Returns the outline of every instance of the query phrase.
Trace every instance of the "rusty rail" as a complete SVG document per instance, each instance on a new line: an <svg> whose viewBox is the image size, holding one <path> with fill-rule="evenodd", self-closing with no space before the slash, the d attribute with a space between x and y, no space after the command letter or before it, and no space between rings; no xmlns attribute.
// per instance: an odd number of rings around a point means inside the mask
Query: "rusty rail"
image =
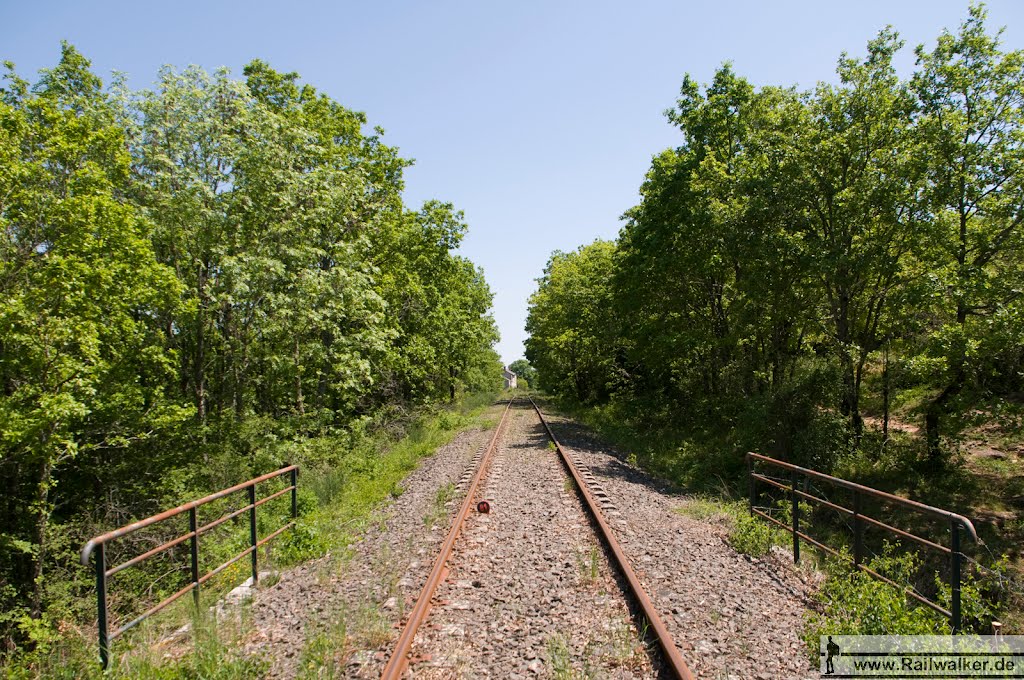
<svg viewBox="0 0 1024 680"><path fill-rule="evenodd" d="M627 580L633 597L640 607L651 628L654 632L667 664L676 677L682 680L692 680L694 676L683 659L668 630L631 566L629 561L579 472L560 444L536 403L530 397L530 401L561 458L584 498L586 505L597 524L602 538L612 554L617 567Z"/></svg>
<svg viewBox="0 0 1024 680"><path fill-rule="evenodd" d="M964 530L974 543L980 542L973 523L965 516L888 493L793 464L750 452L747 456L750 512L782 528L792 535L794 562L800 561L800 538L833 556L842 557L838 551L818 541L801 531L799 499L819 504L853 519L854 551L852 562L856 568L901 590L922 604L950 619L953 632L959 631L962 625L961 598L962 560L960 529ZM919 594L913 589L894 582L864 564L863 532L867 524L949 556L951 573L951 610L947 609ZM898 528L863 513L862 502L863 497L872 497L893 505L949 522L950 543L948 547ZM756 506L758 482L789 493L791 501L791 524L786 524L771 516ZM848 508L802 490L797 485L798 477L817 480L851 492L853 508ZM757 461L789 472L788 484L755 471Z"/></svg>
<svg viewBox="0 0 1024 680"><path fill-rule="evenodd" d="M506 406L495 432L482 457L476 473L466 491L465 497L424 586L411 612L381 677L383 679L398 680L408 667L410 650L417 631L422 622L426 619L435 591L443 580L447 569L446 564L463 525L473 505L477 488L486 473L490 458L498 442L513 400L510 400Z"/></svg>
<svg viewBox="0 0 1024 680"><path fill-rule="evenodd" d="M262 546L295 524L297 516L297 486L298 466L291 465L130 524L93 538L86 543L81 552L81 563L87 566L91 555L95 554L95 562L100 660L104 670L109 666L109 654L112 641L189 592L193 593L194 602L198 607L200 586L245 556L250 555L253 584L258 583L258 548ZM133 620L111 632L109 628L107 593L107 578L187 541L190 545L190 562L191 578L189 584L155 605ZM249 512L249 547L204 575L199 574L199 536L247 511ZM113 567L107 567L106 545L110 542L144 528L162 522L187 511L190 531ZM291 491L291 521L262 539L258 539L256 508ZM243 490L248 492L248 504L202 526L198 525L197 508ZM289 474L290 486L258 500L256 496L256 484Z"/></svg>

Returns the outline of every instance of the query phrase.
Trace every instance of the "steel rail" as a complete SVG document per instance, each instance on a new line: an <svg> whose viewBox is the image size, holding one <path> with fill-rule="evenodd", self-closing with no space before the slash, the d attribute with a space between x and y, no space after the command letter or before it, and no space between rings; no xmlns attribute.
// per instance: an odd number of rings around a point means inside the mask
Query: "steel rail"
<svg viewBox="0 0 1024 680"><path fill-rule="evenodd" d="M462 527L474 503L476 491L486 473L491 455L496 447L506 423L508 413L513 401L511 399L506 406L495 432L482 457L476 472L466 491L465 498L444 542L432 569L402 631L390 658L381 675L382 679L396 680L402 676L409 664L409 654L417 631L426 617L436 590L442 581L447 569L446 565Z"/></svg>
<svg viewBox="0 0 1024 680"><path fill-rule="evenodd" d="M574 480L584 499L585 503L598 526L602 537L611 552L617 567L627 580L632 595L640 607L651 628L654 632L668 666L677 678L684 680L693 680L694 676L682 657L670 633L659 615L653 602L649 597L599 508L586 483L558 441L554 433L536 404L531 397L530 401L561 458Z"/></svg>

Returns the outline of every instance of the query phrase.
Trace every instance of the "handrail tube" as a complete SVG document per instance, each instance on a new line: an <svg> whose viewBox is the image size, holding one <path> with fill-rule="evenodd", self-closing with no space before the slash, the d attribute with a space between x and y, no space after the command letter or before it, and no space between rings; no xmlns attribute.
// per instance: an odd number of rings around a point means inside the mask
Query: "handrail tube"
<svg viewBox="0 0 1024 680"><path fill-rule="evenodd" d="M89 557L97 544L108 542L187 511L192 508L196 508L246 488L251 484L255 484L298 469L298 465L289 465L248 481L214 493L200 499L183 504L176 507L93 538L85 544L81 552L81 561L83 565L88 565Z"/></svg>
<svg viewBox="0 0 1024 680"><path fill-rule="evenodd" d="M910 533L878 520L833 503L822 498L796 489L795 494L800 497L820 504L836 511L852 516L858 515L862 521L886 530L931 548L949 554L951 549ZM791 492L791 487L763 475L752 473L752 477L784 491Z"/></svg>
<svg viewBox="0 0 1024 680"><path fill-rule="evenodd" d="M123 563L111 568L105 572L108 577L143 561L148 558L191 539L195 533L191 531L187 533L160 545Z"/></svg>
<svg viewBox="0 0 1024 680"><path fill-rule="evenodd" d="M256 549L252 546L249 546L236 555L213 570L200 577L198 584L201 585L218 575L223 571L251 553Z"/></svg>
<svg viewBox="0 0 1024 680"><path fill-rule="evenodd" d="M200 535L252 509L251 505L248 504L237 509L229 514L219 518L199 528L197 533ZM295 489L295 487L289 486L269 496L265 497L256 503L256 508L287 493Z"/></svg>
<svg viewBox="0 0 1024 680"><path fill-rule="evenodd" d="M965 516L881 491L813 470L758 454L749 451L747 459L751 513L760 516L790 532L793 537L794 561L799 562L799 542L801 538L830 553L839 556L837 551L813 539L800 531L798 519L798 498L803 498L852 515L854 520L854 566L878 579L896 587L920 602L949 618L954 634L961 628L961 562L963 558L960 540L960 529L964 528L975 543L981 543L972 522ZM863 533L865 524L877 527L949 556L950 564L951 609L947 610L914 591L894 582L863 564ZM951 546L947 547L863 514L861 501L864 495L949 521L951 540ZM790 494L792 501L792 528L756 508L755 484L758 480ZM818 496L801 491L797 486L797 475L824 481L834 486L852 491L854 507L853 511L832 503ZM788 485L754 472L754 461L759 461L790 471L791 479Z"/></svg>
<svg viewBox="0 0 1024 680"><path fill-rule="evenodd" d="M287 487L271 495L265 497L255 503L255 507L259 507L285 494L292 490L291 487Z"/></svg>
<svg viewBox="0 0 1024 680"><path fill-rule="evenodd" d="M933 549L948 554L953 551L949 548L895 527L866 515L861 514L861 518L863 522L889 531L901 537L906 538Z"/></svg>
<svg viewBox="0 0 1024 680"><path fill-rule="evenodd" d="M197 587L197 583L191 582L190 583L156 605L155 605L135 619L114 631L109 637L111 641L139 624L146 619L162 610L185 594L193 590Z"/></svg>
<svg viewBox="0 0 1024 680"><path fill-rule="evenodd" d="M230 520L235 518L251 510L251 506L247 504L228 514L199 527L197 531L199 536Z"/></svg>
<svg viewBox="0 0 1024 680"><path fill-rule="evenodd" d="M806 476L829 482L837 486L895 503L914 508L922 512L928 513L944 519L955 519L962 525L976 543L980 542L972 521L965 516L899 496L891 494L813 470L775 459L749 451L747 456L787 470L798 472Z"/></svg>
<svg viewBox="0 0 1024 680"><path fill-rule="evenodd" d="M862 564L854 564L856 568L869 574L875 578L901 590L928 607L947 617L951 617L951 612L925 598L912 589L897 583ZM818 541L804 533L800 532L799 537L824 551L836 557L844 557L840 552ZM766 520L779 526L788 531L790 526L755 508L752 512Z"/></svg>
<svg viewBox="0 0 1024 680"><path fill-rule="evenodd" d="M289 522L289 523L281 527L262 539L257 542L256 546L257 548L261 547L277 536L295 525L295 522Z"/></svg>
<svg viewBox="0 0 1024 680"><path fill-rule="evenodd" d="M199 603L199 589L201 585L247 555L251 556L253 584L258 582L258 549L288 529L295 526L298 513L297 496L298 465L288 465L277 470L127 525L93 538L81 550L82 563L87 564L94 551L96 556L94 568L96 575L100 661L104 669L108 668L111 642L146 619L162 610L189 592L193 592L196 607ZM136 618L111 633L109 629L107 594L107 578L186 541L190 542L190 583L155 605ZM249 528L250 546L234 557L205 575L199 576L198 553L198 539L200 535L245 512L249 512ZM106 546L108 542L181 514L188 511L189 531L109 569L106 560ZM257 532L256 511L258 507L291 492L291 521L260 540ZM206 504L243 490L248 491L249 504L201 527L197 526L197 509ZM288 474L291 485L258 500L256 494L256 484Z"/></svg>

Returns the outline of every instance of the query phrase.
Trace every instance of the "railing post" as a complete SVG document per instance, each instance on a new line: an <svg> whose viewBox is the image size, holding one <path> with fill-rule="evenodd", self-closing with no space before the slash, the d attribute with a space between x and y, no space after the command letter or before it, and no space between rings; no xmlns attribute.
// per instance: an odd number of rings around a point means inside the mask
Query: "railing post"
<svg viewBox="0 0 1024 680"><path fill-rule="evenodd" d="M799 530L799 503L797 493L797 475L795 471L791 473L792 521L793 547L794 563L799 563L800 559Z"/></svg>
<svg viewBox="0 0 1024 680"><path fill-rule="evenodd" d="M108 621L106 575L105 543L99 542L95 551L95 567L98 613L98 636L101 667L105 670L109 667L109 636Z"/></svg>
<svg viewBox="0 0 1024 680"><path fill-rule="evenodd" d="M854 550L854 564L859 566L863 559L863 532L862 509L862 502L860 493L855 490L853 494Z"/></svg>
<svg viewBox="0 0 1024 680"><path fill-rule="evenodd" d="M292 520L297 519L298 514L297 501L297 480L298 470L297 468L293 468L290 473L290 480L292 488L291 495L291 510Z"/></svg>
<svg viewBox="0 0 1024 680"><path fill-rule="evenodd" d="M754 509L756 498L755 485L756 481L754 477L753 462L752 458L748 453L747 458L748 484L749 506L749 513L752 518L754 515Z"/></svg>
<svg viewBox="0 0 1024 680"><path fill-rule="evenodd" d="M200 601L199 587L198 540L198 533L197 510L195 506L189 507L189 529L191 533L190 546L191 570L191 576L193 584L193 598L194 604L198 609Z"/></svg>
<svg viewBox="0 0 1024 680"><path fill-rule="evenodd" d="M961 565L960 524L959 520L954 518L951 522L951 607L952 629L954 634L959 632L961 628Z"/></svg>
<svg viewBox="0 0 1024 680"><path fill-rule="evenodd" d="M258 567L257 532L255 483L249 485L248 490L250 509L250 535L251 553L252 583L254 587L258 581Z"/></svg>

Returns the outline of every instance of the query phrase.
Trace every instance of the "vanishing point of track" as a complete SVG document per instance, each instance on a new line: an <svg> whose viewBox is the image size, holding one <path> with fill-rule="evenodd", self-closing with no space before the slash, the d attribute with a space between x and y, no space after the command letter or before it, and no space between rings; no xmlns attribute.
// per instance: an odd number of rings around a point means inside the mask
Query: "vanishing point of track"
<svg viewBox="0 0 1024 680"><path fill-rule="evenodd" d="M668 630L632 568L602 512L599 503L583 475L560 444L537 406L531 399L531 404L567 471L571 476L602 544L613 567L627 584L628 596L649 633L657 642L663 674L688 680L693 676L679 652ZM476 506L483 482L488 474L492 455L500 442L505 429L513 399L506 406L492 438L480 459L464 498L422 590L408 617L390 658L382 674L382 678L395 679L402 677L408 668L414 640L420 627L426 620L437 590L449 574L449 561L462 528L471 512Z"/></svg>

